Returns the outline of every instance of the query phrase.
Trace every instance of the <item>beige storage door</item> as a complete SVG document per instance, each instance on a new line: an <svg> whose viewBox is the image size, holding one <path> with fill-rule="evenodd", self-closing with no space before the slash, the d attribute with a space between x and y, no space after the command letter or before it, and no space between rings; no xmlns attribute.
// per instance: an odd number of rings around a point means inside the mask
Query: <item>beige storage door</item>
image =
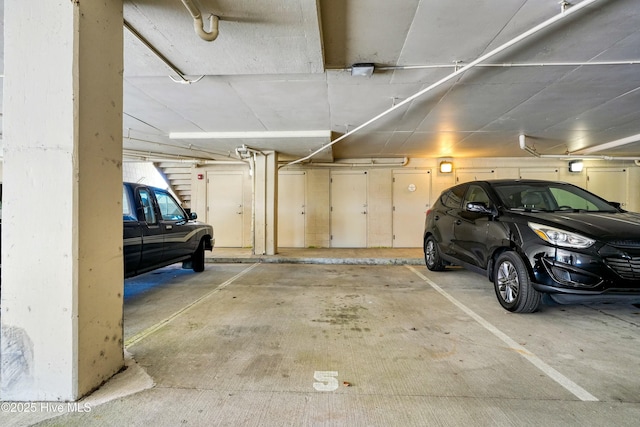
<svg viewBox="0 0 640 427"><path fill-rule="evenodd" d="M519 173L521 179L533 179L544 180L559 181L559 170L556 168L521 168Z"/></svg>
<svg viewBox="0 0 640 427"><path fill-rule="evenodd" d="M431 176L429 171L393 171L393 210L392 214L393 240L393 247L401 248L408 247L422 247L425 217L426 211L429 207L431 182Z"/></svg>
<svg viewBox="0 0 640 427"><path fill-rule="evenodd" d="M331 175L331 205L330 210L331 238L331 247L340 248L361 248L367 246L367 171L333 171Z"/></svg>
<svg viewBox="0 0 640 427"><path fill-rule="evenodd" d="M621 203L621 207L624 208L628 205L628 172L626 168L587 168L587 190L598 195L608 201Z"/></svg>
<svg viewBox="0 0 640 427"><path fill-rule="evenodd" d="M215 241L215 246L220 247L243 247L243 217L244 213L243 200L243 177L242 172L216 173L210 171L207 175L207 222L214 227Z"/></svg>
<svg viewBox="0 0 640 427"><path fill-rule="evenodd" d="M495 179L496 175L495 170L491 169L458 169L455 171L456 177L456 184L472 181L479 180L484 180Z"/></svg>
<svg viewBox="0 0 640 427"><path fill-rule="evenodd" d="M284 172L280 172L278 178L278 247L293 247L300 248L305 247L305 209L306 187L306 173L301 171L288 171Z"/></svg>

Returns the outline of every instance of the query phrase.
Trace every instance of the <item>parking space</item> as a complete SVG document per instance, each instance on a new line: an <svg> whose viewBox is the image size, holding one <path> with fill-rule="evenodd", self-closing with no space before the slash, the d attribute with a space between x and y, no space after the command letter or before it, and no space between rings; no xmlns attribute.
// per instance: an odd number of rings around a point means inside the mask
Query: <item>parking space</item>
<svg viewBox="0 0 640 427"><path fill-rule="evenodd" d="M203 274L194 274L172 266L125 282L125 344L128 352L153 380L155 386L93 407L89 413L72 413L48 422L69 425L96 425L108 419L111 425L612 425L633 425L640 416L640 380L636 377L640 358L640 309L630 304L599 304L544 307L540 313L525 315L507 313L497 302L490 282L475 273L454 269L434 274L422 266L246 264L209 264Z"/></svg>

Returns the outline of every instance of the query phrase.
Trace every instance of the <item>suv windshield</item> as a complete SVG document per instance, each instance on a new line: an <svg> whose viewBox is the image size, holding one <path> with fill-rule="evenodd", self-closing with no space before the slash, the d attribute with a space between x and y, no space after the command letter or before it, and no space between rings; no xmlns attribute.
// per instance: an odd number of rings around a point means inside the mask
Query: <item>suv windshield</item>
<svg viewBox="0 0 640 427"><path fill-rule="evenodd" d="M561 211L618 212L612 205L592 194L575 186L558 183L520 183L500 185L495 183L494 188L506 208L516 210Z"/></svg>

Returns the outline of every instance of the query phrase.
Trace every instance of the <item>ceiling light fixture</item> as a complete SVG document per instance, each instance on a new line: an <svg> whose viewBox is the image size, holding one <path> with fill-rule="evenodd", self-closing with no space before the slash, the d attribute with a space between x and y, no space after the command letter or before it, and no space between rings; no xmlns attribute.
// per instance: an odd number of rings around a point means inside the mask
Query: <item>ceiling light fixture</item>
<svg viewBox="0 0 640 427"><path fill-rule="evenodd" d="M357 63L352 65L351 70L351 75L354 76L371 77L373 73L375 68L375 64L371 63Z"/></svg>
<svg viewBox="0 0 640 427"><path fill-rule="evenodd" d="M249 131L227 132L169 132L169 139L248 139L301 138L331 138L331 130L313 130L305 131L301 130L299 131Z"/></svg>

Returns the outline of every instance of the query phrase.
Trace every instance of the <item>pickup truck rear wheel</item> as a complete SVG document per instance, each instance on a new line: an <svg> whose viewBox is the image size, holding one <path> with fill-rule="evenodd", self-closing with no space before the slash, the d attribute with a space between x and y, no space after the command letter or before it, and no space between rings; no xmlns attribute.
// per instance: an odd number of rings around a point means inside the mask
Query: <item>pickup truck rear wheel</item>
<svg viewBox="0 0 640 427"><path fill-rule="evenodd" d="M192 254L191 261L192 268L194 272L200 272L204 271L205 267L205 259L204 240L201 240L195 252Z"/></svg>

